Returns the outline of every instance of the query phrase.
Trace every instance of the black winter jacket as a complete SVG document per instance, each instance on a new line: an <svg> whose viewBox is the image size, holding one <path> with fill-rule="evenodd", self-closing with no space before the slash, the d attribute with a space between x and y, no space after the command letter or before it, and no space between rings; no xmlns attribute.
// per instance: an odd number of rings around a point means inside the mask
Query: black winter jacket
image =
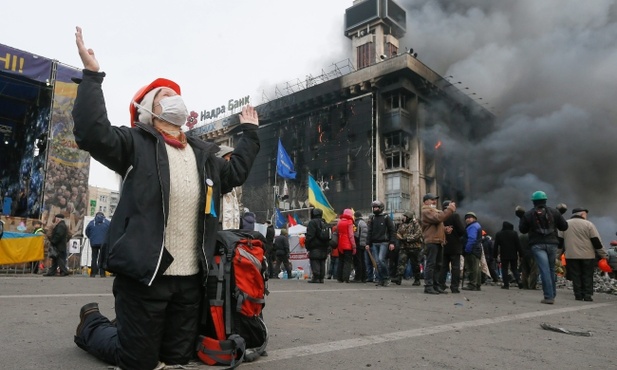
<svg viewBox="0 0 617 370"><path fill-rule="evenodd" d="M308 250L310 259L326 259L328 254L329 240L322 240L320 237L322 227L329 227L326 221L322 218L323 214L323 210L315 208L311 212L311 219L307 225L306 240L306 249Z"/></svg>
<svg viewBox="0 0 617 370"><path fill-rule="evenodd" d="M170 169L163 138L152 126L138 123L133 128L112 126L108 119L101 85L106 74L83 70L83 81L79 85L73 111L75 141L80 149L87 151L98 161L123 176L121 196L109 229L106 242L101 250L103 269L137 280L146 285L151 285L156 276L162 275L174 259L164 247L164 235L168 217L170 186ZM219 146L191 137L186 138L195 154L201 185L200 209L205 209L206 179L213 182L212 199L220 199L221 194L243 184L259 151L259 142L256 125L243 124L244 132L235 148L230 161L215 157ZM218 218L199 212L198 239L202 242L195 247L200 249L202 277L205 280L215 249Z"/></svg>
<svg viewBox="0 0 617 370"><path fill-rule="evenodd" d="M466 229L463 223L459 214L455 212L451 215L443 222L445 226L451 226L454 230L449 234L446 233L446 243L443 250L443 254L454 255L459 255L463 253L463 244L462 240L466 237Z"/></svg>
<svg viewBox="0 0 617 370"><path fill-rule="evenodd" d="M529 233L529 246L540 244L546 244L559 245L557 230L564 231L568 229L568 223L558 210L550 207L546 207L547 211L551 213L554 223L555 228L553 233L545 236L535 231L535 215L534 217L535 207L526 212L520 219L519 224L519 231L524 234Z"/></svg>
<svg viewBox="0 0 617 370"><path fill-rule="evenodd" d="M49 239L50 244L58 251L66 251L67 247L67 243L69 240L69 233L68 228L63 220L61 220L53 227L51 235Z"/></svg>
<svg viewBox="0 0 617 370"><path fill-rule="evenodd" d="M518 233L514 229L514 225L504 220L502 227L502 230L496 233L493 248L493 254L494 258L500 257L501 260L516 260L520 257L522 257L522 251Z"/></svg>
<svg viewBox="0 0 617 370"><path fill-rule="evenodd" d="M369 221L367 223L368 228L367 239L367 244L371 245L375 243L381 243L385 242L391 244L397 244L396 236L396 232L394 224L391 218L387 214L381 213L369 217Z"/></svg>

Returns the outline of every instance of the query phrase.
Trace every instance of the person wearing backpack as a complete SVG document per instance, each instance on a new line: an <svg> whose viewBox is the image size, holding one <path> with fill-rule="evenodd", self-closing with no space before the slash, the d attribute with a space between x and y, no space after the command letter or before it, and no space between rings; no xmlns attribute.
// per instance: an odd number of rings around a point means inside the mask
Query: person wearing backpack
<svg viewBox="0 0 617 370"><path fill-rule="evenodd" d="M306 247L309 256L311 271L311 278L307 283L324 283L324 279L326 271L325 263L328 255L328 246L330 238L329 226L323 218L323 211L317 208L311 209L311 219L307 225L306 238Z"/></svg>
<svg viewBox="0 0 617 370"><path fill-rule="evenodd" d="M260 143L257 133L259 122L257 111L250 104L242 108L239 118L241 134L229 162L216 156L218 145L185 135L181 127L185 125L189 116L179 84L161 77L138 90L129 103L131 127L112 125L108 117L102 85L105 77L93 50L85 46L81 28L77 26L75 35L78 52L84 67L72 111L73 133L78 147L123 177L121 197L110 224L107 241L101 250L103 267L116 275L113 284L115 324L102 314L96 302L88 303L81 308L74 340L77 346L101 360L123 369L150 370L161 365L187 365L195 356L195 346L204 287L209 269L213 267L220 213L220 196L235 187L241 186L248 176L259 151Z"/></svg>
<svg viewBox="0 0 617 370"><path fill-rule="evenodd" d="M546 204L548 199L546 193L542 191L537 191L532 194L531 199L534 207L526 212L518 209L515 214L520 217L519 226L519 231L524 234L529 234L529 245L537 264L541 278L544 298L540 303L549 304L554 304L556 293L556 285L555 263L559 242L557 231L564 231L568 229L568 224L562 214L557 209L549 207Z"/></svg>

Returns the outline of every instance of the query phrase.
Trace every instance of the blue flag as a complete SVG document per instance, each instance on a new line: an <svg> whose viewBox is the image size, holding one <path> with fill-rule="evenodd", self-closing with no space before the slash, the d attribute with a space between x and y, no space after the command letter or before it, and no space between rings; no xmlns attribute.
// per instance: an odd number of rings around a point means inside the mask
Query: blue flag
<svg viewBox="0 0 617 370"><path fill-rule="evenodd" d="M277 165L277 174L283 178L292 179L296 179L296 173L294 169L293 163L282 145L280 137L278 142Z"/></svg>
<svg viewBox="0 0 617 370"><path fill-rule="evenodd" d="M275 227L280 229L281 228L285 226L286 221L282 214L278 208L275 208L276 212L275 225Z"/></svg>

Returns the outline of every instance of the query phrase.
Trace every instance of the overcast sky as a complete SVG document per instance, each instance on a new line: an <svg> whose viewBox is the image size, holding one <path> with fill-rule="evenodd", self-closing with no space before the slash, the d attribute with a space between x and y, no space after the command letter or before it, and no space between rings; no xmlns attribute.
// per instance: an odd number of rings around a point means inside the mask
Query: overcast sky
<svg viewBox="0 0 617 370"><path fill-rule="evenodd" d="M435 126L445 152L470 154L472 186L482 197L465 201L462 206L482 215L493 231L500 228L502 219L512 219L515 204L530 205L529 196L535 190L547 191L551 206L563 200L572 208L581 206L590 208L593 219L600 229L605 243L614 238L617 183L615 139L617 135L617 0L396 0L407 12L407 33L399 46L414 48L422 62L442 76L453 75L460 89L497 113L496 131L479 143L470 144L448 135L447 127ZM103 85L110 119L114 125L128 125L128 105L136 90L158 77L171 78L180 84L189 110L199 111L214 108L250 94L252 104L262 103L262 94L273 98L275 85L314 75L351 55L350 41L343 35L345 9L353 5L353 0L285 1L281 0L133 1L87 4L82 1L55 0L28 7L22 2L12 1L2 4L1 43L81 68L74 42L74 26L82 25L87 46L93 48L107 77ZM113 187L101 165L93 165L90 184Z"/></svg>
<svg viewBox="0 0 617 370"><path fill-rule="evenodd" d="M72 0L39 1L35 6L27 6L22 1L3 2L0 26L0 43L62 62L79 68L83 67L77 53L74 40L75 25L82 26L86 46L94 49L102 71L108 73L103 85L110 121L115 125L129 125L128 109L131 98L138 89L159 77L169 78L179 83L189 110L201 111L226 105L229 99L240 99L250 95L252 105L260 104L264 93L272 99L275 85L298 79L304 79L307 74L318 75L323 69L348 57L350 46L343 34L344 10L352 5L352 0L313 0L306 2L279 0L256 1L240 0L228 1L218 0L162 1L158 0L86 3ZM115 176L101 165L93 163L89 184L109 188L117 188Z"/></svg>

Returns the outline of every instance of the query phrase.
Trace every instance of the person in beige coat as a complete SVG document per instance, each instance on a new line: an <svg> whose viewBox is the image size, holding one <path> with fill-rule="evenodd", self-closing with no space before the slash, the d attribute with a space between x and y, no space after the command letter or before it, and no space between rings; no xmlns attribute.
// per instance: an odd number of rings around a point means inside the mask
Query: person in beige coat
<svg viewBox="0 0 617 370"><path fill-rule="evenodd" d="M566 264L568 271L568 275L572 281L575 300L593 301L593 275L596 265L596 257L607 258L607 253L605 252L597 230L594 224L587 220L588 210L584 208L573 208L571 218L567 220L568 226L568 230L558 232L559 239L563 240L564 249L566 260Z"/></svg>

